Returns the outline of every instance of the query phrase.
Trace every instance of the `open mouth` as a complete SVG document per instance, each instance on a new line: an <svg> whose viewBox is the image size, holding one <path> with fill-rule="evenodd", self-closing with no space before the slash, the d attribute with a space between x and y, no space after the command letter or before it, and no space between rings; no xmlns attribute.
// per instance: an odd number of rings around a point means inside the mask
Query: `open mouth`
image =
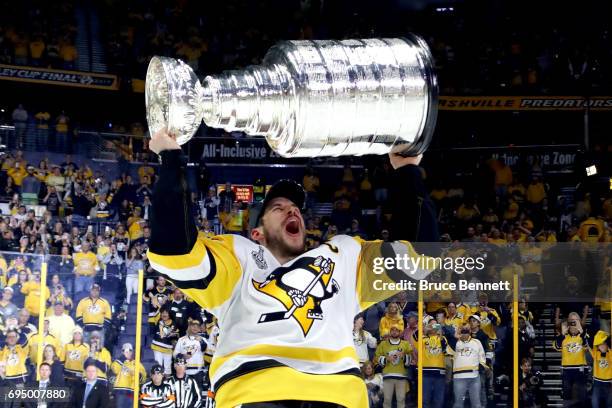
<svg viewBox="0 0 612 408"><path fill-rule="evenodd" d="M300 227L299 222L297 218L292 218L286 223L285 228L286 232L291 235L298 235L300 231Z"/></svg>

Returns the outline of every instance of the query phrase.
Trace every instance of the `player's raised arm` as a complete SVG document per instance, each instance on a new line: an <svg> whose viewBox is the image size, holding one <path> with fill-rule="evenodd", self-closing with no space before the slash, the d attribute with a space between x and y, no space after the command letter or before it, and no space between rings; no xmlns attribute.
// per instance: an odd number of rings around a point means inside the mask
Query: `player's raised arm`
<svg viewBox="0 0 612 408"><path fill-rule="evenodd" d="M224 235L209 239L199 236L191 210L190 195L185 176L186 161L177 142L163 130L154 135L149 145L151 149L161 157L161 166L158 179L154 187L152 199L153 208L151 220L151 237L149 245L148 258L153 268L193 299L202 307L212 311L224 304L229 298L232 290L241 275L241 269L234 251L234 236Z"/></svg>
<svg viewBox="0 0 612 408"><path fill-rule="evenodd" d="M188 188L185 176L185 163L181 148L173 137L163 130L156 133L152 138L149 145L151 149L161 157L161 163L159 177L154 187L152 198L153 210L151 220L151 236L149 246L151 253L159 255L182 255L190 253L197 239L197 229L191 213L191 206Z"/></svg>
<svg viewBox="0 0 612 408"><path fill-rule="evenodd" d="M390 200L392 208L391 236L393 240L404 240L412 242L439 242L439 237L435 207L424 184L422 170L419 166L422 159L422 155L414 157L405 157L395 154L389 154L391 166L395 169L390 191Z"/></svg>

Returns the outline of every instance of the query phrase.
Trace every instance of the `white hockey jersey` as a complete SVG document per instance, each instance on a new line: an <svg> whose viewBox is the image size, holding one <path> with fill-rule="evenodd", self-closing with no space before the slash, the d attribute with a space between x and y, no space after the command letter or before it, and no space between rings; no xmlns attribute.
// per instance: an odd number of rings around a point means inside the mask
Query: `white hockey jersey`
<svg viewBox="0 0 612 408"><path fill-rule="evenodd" d="M204 350L206 350L207 344L205 339L199 336L185 335L178 340L174 348L173 355L176 357L179 353L188 356L187 361L187 375L194 375L200 371L204 365Z"/></svg>
<svg viewBox="0 0 612 408"><path fill-rule="evenodd" d="M246 403L277 400L325 401L352 408L368 408L368 399L365 385L360 375L358 359L352 337L353 319L356 313L381 299L365 299L359 274L370 273L367 259L380 254L381 241L367 242L349 236L339 235L317 248L309 251L283 265L264 247L238 235L221 235L206 239L201 233L189 255L164 256L149 252L151 265L201 306L217 316L220 330L219 340L209 372L218 408L235 407ZM403 242L404 251L413 252L411 245Z"/></svg>
<svg viewBox="0 0 612 408"><path fill-rule="evenodd" d="M485 352L480 341L471 337L470 340L466 342L458 340L454 349L450 347L447 348L447 352L453 357L453 374L454 378L474 378L479 376L479 365L486 367L486 363Z"/></svg>

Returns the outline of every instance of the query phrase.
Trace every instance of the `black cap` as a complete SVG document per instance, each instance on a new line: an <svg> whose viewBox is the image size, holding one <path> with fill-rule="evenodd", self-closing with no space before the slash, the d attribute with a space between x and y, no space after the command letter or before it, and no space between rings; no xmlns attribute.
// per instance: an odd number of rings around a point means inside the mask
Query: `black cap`
<svg viewBox="0 0 612 408"><path fill-rule="evenodd" d="M151 367L150 372L151 375L158 374L163 374L163 368L160 364L156 364Z"/></svg>
<svg viewBox="0 0 612 408"><path fill-rule="evenodd" d="M285 198L291 201L303 212L306 195L302 186L293 180L287 179L282 179L273 185L268 192L265 197L256 218L255 228L259 225L267 207L273 199L281 197Z"/></svg>
<svg viewBox="0 0 612 408"><path fill-rule="evenodd" d="M174 358L174 363L177 364L184 365L186 364L186 360L184 355L182 354L177 354Z"/></svg>

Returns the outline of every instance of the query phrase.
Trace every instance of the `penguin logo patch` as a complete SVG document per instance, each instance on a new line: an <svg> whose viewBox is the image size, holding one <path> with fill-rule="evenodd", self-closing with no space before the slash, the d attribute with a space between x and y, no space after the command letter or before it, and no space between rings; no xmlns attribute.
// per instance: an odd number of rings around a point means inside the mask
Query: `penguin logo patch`
<svg viewBox="0 0 612 408"><path fill-rule="evenodd" d="M267 264L263 255L263 248L260 246L258 251L251 251L251 254L255 262L259 269L267 269Z"/></svg>
<svg viewBox="0 0 612 408"><path fill-rule="evenodd" d="M332 278L335 264L330 258L319 257L302 257L289 266L276 268L263 282L252 281L256 290L278 300L283 306L283 310L261 314L258 323L265 323L293 318L299 325L304 335L308 334L315 320L322 320L324 316L321 307L323 301L331 298L339 292L340 288L336 280Z"/></svg>

